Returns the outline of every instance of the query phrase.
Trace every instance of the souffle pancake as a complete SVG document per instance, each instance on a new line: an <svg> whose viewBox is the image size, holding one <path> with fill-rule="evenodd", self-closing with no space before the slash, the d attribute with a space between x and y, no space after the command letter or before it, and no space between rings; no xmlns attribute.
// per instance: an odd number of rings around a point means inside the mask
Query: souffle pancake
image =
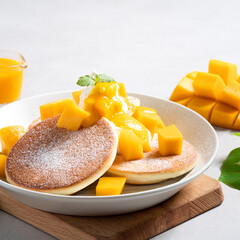
<svg viewBox="0 0 240 240"><path fill-rule="evenodd" d="M118 140L115 128L111 122L102 117L97 123L90 127L86 128L81 128L77 131L70 131L56 126L59 116L55 116L39 123L30 129L14 146L9 153L6 165L6 177L9 182L17 186L27 189L48 193L69 195L81 190L95 181L105 173L112 164L116 156Z"/></svg>
<svg viewBox="0 0 240 240"><path fill-rule="evenodd" d="M183 142L182 151L181 155L172 155L164 157L160 155L158 148L158 141L157 134L155 134L151 143L151 151L144 153L144 158L140 159L128 161L125 160L122 155L117 155L115 161L107 172L109 175L116 176L126 177L129 184L151 184L160 182L168 179L177 177L182 175L188 172L197 164L198 158L197 151L191 144L184 140Z"/></svg>

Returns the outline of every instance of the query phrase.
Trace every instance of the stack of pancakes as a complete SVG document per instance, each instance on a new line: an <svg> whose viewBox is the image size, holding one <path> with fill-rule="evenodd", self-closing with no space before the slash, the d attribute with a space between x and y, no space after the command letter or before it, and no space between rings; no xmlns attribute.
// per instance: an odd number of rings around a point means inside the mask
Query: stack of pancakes
<svg viewBox="0 0 240 240"><path fill-rule="evenodd" d="M57 194L70 195L86 187L95 181L105 173L115 176L123 176L127 178L127 183L134 184L151 184L179 176L191 170L197 164L197 153L194 147L186 141L183 142L183 147L182 154L164 157L161 156L158 150L157 134L153 139L151 144L152 150L144 154L144 158L139 160L125 161L121 155L117 155L118 138L115 125L103 117L94 125L88 128L81 128L77 131L70 131L66 129L55 127L60 116L56 116L43 121L37 120L29 126L29 130L13 147L8 156L6 167L6 176L8 181L17 186L36 191Z"/></svg>

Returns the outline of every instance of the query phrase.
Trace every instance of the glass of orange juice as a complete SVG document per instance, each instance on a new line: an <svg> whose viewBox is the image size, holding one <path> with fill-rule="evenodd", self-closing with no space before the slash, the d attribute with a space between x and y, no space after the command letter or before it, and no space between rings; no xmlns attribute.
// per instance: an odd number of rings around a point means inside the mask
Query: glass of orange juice
<svg viewBox="0 0 240 240"><path fill-rule="evenodd" d="M27 67L27 63L26 62L22 55L14 51L0 50L0 106L4 104L12 102L20 98L22 88L23 76L23 70Z"/></svg>

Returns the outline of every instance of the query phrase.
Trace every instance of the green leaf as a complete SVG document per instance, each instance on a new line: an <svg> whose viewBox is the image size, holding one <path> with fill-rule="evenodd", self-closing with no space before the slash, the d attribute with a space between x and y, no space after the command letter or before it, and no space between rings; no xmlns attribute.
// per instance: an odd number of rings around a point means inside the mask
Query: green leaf
<svg viewBox="0 0 240 240"><path fill-rule="evenodd" d="M221 174L218 180L232 187L240 190L240 148L237 148L230 152L230 153L223 163L221 171Z"/></svg>
<svg viewBox="0 0 240 240"><path fill-rule="evenodd" d="M101 82L114 82L115 80L111 77L105 74L95 74L95 78L97 83L98 81Z"/></svg>
<svg viewBox="0 0 240 240"><path fill-rule="evenodd" d="M240 136L240 133L231 133L231 135Z"/></svg>
<svg viewBox="0 0 240 240"><path fill-rule="evenodd" d="M78 80L77 84L81 86L85 86L94 85L96 84L95 80L90 76L89 75L85 75L85 76L80 77Z"/></svg>
<svg viewBox="0 0 240 240"><path fill-rule="evenodd" d="M77 83L78 85L83 86L96 85L97 82L113 82L115 81L112 77L108 76L105 74L99 74L93 73L93 75L91 76L87 75L80 77Z"/></svg>

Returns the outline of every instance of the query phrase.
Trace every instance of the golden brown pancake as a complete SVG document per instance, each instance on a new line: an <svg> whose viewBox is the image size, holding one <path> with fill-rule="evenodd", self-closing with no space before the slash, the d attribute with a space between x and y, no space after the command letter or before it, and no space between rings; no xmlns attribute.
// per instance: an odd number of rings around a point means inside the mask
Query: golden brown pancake
<svg viewBox="0 0 240 240"><path fill-rule="evenodd" d="M144 153L144 158L138 160L126 161L121 155L117 155L115 160L113 164L109 169L107 173L114 176L123 176L127 178L127 183L132 184L151 184L159 182L182 175L186 173L192 169L196 165L198 157L196 149L192 145L186 141L183 141L183 147L181 155L175 155L164 157L161 156L158 149L158 142L157 135L156 133L151 143L152 151Z"/></svg>
<svg viewBox="0 0 240 240"><path fill-rule="evenodd" d="M105 173L112 164L116 156L118 139L114 125L105 118L100 119L96 124L88 128L82 128L77 131L70 131L66 129L55 127L60 116L56 116L45 120L33 127L17 142L9 153L6 165L6 176L8 181L13 184L27 189L49 193L58 194L72 194L84 188L96 180Z"/></svg>

